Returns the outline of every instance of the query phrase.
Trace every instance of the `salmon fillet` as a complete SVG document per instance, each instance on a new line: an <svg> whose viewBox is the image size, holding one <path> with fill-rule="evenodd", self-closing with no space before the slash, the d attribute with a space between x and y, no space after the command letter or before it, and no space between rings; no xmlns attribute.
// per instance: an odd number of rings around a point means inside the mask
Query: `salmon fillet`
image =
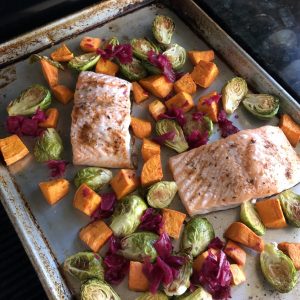
<svg viewBox="0 0 300 300"><path fill-rule="evenodd" d="M243 130L228 137L175 156L170 158L169 163L170 168L179 190L179 195L187 211L191 215L202 214L214 211L227 209L238 205L247 200L270 196L292 187L300 182L300 158L290 144L280 128L272 126L265 126L255 129Z"/></svg>
<svg viewBox="0 0 300 300"><path fill-rule="evenodd" d="M73 164L115 168L132 168L130 147L131 139L129 131L130 121L130 111L131 107L130 96L131 83L116 77L90 72L81 72L78 79L74 96L74 105L72 113L71 140L73 155Z"/></svg>

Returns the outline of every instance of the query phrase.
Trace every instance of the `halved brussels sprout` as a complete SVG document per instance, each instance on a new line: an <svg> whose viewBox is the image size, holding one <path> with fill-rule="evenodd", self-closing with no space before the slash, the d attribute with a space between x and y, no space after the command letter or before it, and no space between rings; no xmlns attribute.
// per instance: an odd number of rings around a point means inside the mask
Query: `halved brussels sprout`
<svg viewBox="0 0 300 300"><path fill-rule="evenodd" d="M198 287L194 292L187 295L183 295L183 296L175 298L178 300L211 300L213 299L212 296L201 287Z"/></svg>
<svg viewBox="0 0 300 300"><path fill-rule="evenodd" d="M185 226L183 232L181 243L181 250L188 252L194 257L198 256L202 252L206 249L211 240L215 237L214 229L210 222L206 218L202 218L198 216L191 218L191 219Z"/></svg>
<svg viewBox="0 0 300 300"><path fill-rule="evenodd" d="M162 181L156 183L149 188L147 195L147 201L150 206L156 208L164 208L168 206L172 201L177 192L178 188L176 182L172 181Z"/></svg>
<svg viewBox="0 0 300 300"><path fill-rule="evenodd" d="M146 77L147 75L147 71L139 60L133 57L131 63L125 64L118 62L120 69L120 73L121 71L122 75L131 81L138 81Z"/></svg>
<svg viewBox="0 0 300 300"><path fill-rule="evenodd" d="M74 179L74 183L76 187L80 187L79 186L84 183L87 184L90 188L96 191L99 190L104 186L109 183L113 176L111 171L107 169L95 167L88 167L78 171Z"/></svg>
<svg viewBox="0 0 300 300"><path fill-rule="evenodd" d="M155 18L152 25L152 31L155 38L159 43L170 45L172 37L175 30L175 24L173 20L169 17L167 16L159 15L155 17Z"/></svg>
<svg viewBox="0 0 300 300"><path fill-rule="evenodd" d="M119 236L125 236L130 234L134 232L141 223L140 219L144 212L147 208L147 206L143 200L143 199L136 195L132 195L125 197L122 201L118 201L116 208L112 216L112 221L110 225L111 230L113 231L114 235Z"/></svg>
<svg viewBox="0 0 300 300"><path fill-rule="evenodd" d="M242 202L240 214L241 221L256 233L256 234L261 235L265 234L266 229L259 216L255 209L254 205L249 201L247 201L243 203Z"/></svg>
<svg viewBox="0 0 300 300"><path fill-rule="evenodd" d="M43 110L49 107L51 103L51 95L50 91L43 86L38 84L35 84L23 91L21 93L18 97L10 102L7 108L8 116L25 115L31 115L36 112L38 108Z"/></svg>
<svg viewBox="0 0 300 300"><path fill-rule="evenodd" d="M90 252L80 252L67 258L63 264L63 268L65 272L73 276L83 282L84 281L90 279L94 279L104 280L104 271L102 263L102 258L97 254Z"/></svg>
<svg viewBox="0 0 300 300"><path fill-rule="evenodd" d="M243 100L242 102L245 108L251 113L257 117L261 119L266 120L270 119L276 115L279 109L279 99L276 97L272 95L266 94L247 94Z"/></svg>
<svg viewBox="0 0 300 300"><path fill-rule="evenodd" d="M243 78L237 77L235 77L226 83L222 90L222 101L224 109L227 114L231 114L236 110L239 105L241 101L246 95L248 91L247 83Z"/></svg>
<svg viewBox="0 0 300 300"><path fill-rule="evenodd" d="M300 195L299 195L295 193L291 190L286 190L279 195L280 202L284 213L289 222L293 225L297 227L300 227Z"/></svg>
<svg viewBox="0 0 300 300"><path fill-rule="evenodd" d="M213 123L211 119L207 116L204 116L201 121L199 120L195 120L193 117L193 113L188 113L184 116L186 117L186 122L183 127L183 131L186 136L190 135L193 131L197 130L198 131L202 134L205 132L207 132L209 137L213 132Z"/></svg>
<svg viewBox="0 0 300 300"><path fill-rule="evenodd" d="M159 120L156 124L156 133L161 136L162 135L170 132L174 132L175 134L174 138L171 140L167 140L163 143L167 146L173 149L179 153L186 151L189 147L188 144L185 139L183 132L181 128L177 123L176 121L167 119L161 119L163 120Z"/></svg>
<svg viewBox="0 0 300 300"><path fill-rule="evenodd" d="M260 263L263 275L273 288L281 293L286 293L292 290L296 284L298 279L297 272L293 263L291 259L286 255L282 251L278 250L277 245L273 243L267 243L264 248L260 255Z"/></svg>
<svg viewBox="0 0 300 300"><path fill-rule="evenodd" d="M173 44L169 46L167 50L162 53L168 57L168 59L172 65L172 67L174 70L178 70L182 68L184 66L186 59L186 50L181 46L177 44Z"/></svg>
<svg viewBox="0 0 300 300"><path fill-rule="evenodd" d="M145 69L151 74L153 75L157 75L162 74L162 70L159 68L150 63L151 62L146 61L142 61L142 64Z"/></svg>
<svg viewBox="0 0 300 300"><path fill-rule="evenodd" d="M139 59L143 60L147 60L148 58L148 52L151 51L156 52L154 53L159 53L159 50L157 46L153 43L147 39L141 38L136 38L138 39L133 39L130 41L131 47L132 45L132 50L135 56Z"/></svg>
<svg viewBox="0 0 300 300"><path fill-rule="evenodd" d="M97 279L91 279L82 284L81 289L81 300L121 300L121 299L117 293L113 290L111 286L110 286L106 283Z"/></svg>
<svg viewBox="0 0 300 300"><path fill-rule="evenodd" d="M159 291L155 294L150 293L152 292L148 292L144 293L134 300L168 300L169 298L163 293Z"/></svg>
<svg viewBox="0 0 300 300"><path fill-rule="evenodd" d="M39 162L44 162L50 160L57 160L61 158L61 155L63 150L63 146L62 141L59 135L55 129L53 128L47 128L43 133L38 139L34 147L34 155L35 159Z"/></svg>
<svg viewBox="0 0 300 300"><path fill-rule="evenodd" d="M143 261L147 256L153 262L157 256L157 253L153 245L159 237L155 233L149 232L137 232L129 235L125 237L121 240L121 250L119 250L119 253L126 258L130 260L139 261Z"/></svg>
<svg viewBox="0 0 300 300"><path fill-rule="evenodd" d="M42 56L37 54L34 54L30 56L30 63L32 63L42 60L42 59L45 60L55 67L59 69L64 70L64 69L63 65L58 62L53 60L46 56Z"/></svg>
<svg viewBox="0 0 300 300"><path fill-rule="evenodd" d="M82 55L74 57L73 59L69 61L68 65L69 67L78 71L85 71L90 69L94 67L97 63L100 58L100 55L96 53L87 53Z"/></svg>

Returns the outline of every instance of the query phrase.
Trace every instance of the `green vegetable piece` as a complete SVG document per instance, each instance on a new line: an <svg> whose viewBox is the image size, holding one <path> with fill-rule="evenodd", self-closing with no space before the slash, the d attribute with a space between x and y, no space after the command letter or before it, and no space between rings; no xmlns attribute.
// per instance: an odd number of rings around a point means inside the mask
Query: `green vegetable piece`
<svg viewBox="0 0 300 300"><path fill-rule="evenodd" d="M111 286L104 282L97 279L91 279L82 284L81 289L81 300L121 300L121 299L117 293L113 290Z"/></svg>
<svg viewBox="0 0 300 300"><path fill-rule="evenodd" d="M258 214L255 209L254 205L249 201L245 201L247 202L242 203L240 213L240 218L243 223L251 229L257 234L260 235L264 235L266 230L266 229L261 220Z"/></svg>
<svg viewBox="0 0 300 300"><path fill-rule="evenodd" d="M161 181L152 185L149 189L147 195L147 201L150 206L156 208L164 208L168 206L172 201L177 192L178 188L176 182L172 181Z"/></svg>
<svg viewBox="0 0 300 300"><path fill-rule="evenodd" d="M201 218L200 216L196 216L189 221L184 228L181 243L181 250L188 252L194 257L198 256L202 252L206 249L209 243L215 236L213 227L209 221L205 218Z"/></svg>
<svg viewBox="0 0 300 300"><path fill-rule="evenodd" d="M39 162L44 162L50 160L57 160L61 158L62 150L63 152L63 146L62 141L59 135L55 129L53 128L47 128L43 133L38 139L34 147L34 155L35 159Z"/></svg>
<svg viewBox="0 0 300 300"><path fill-rule="evenodd" d="M64 69L63 65L56 61L52 60L48 57L47 56L43 56L36 54L32 54L34 55L31 55L29 59L30 61L30 63L32 63L42 60L42 59L47 61L49 63L55 67L59 69L64 70Z"/></svg>
<svg viewBox="0 0 300 300"><path fill-rule="evenodd" d="M163 120L159 120L156 124L156 132L158 135L162 135L170 132L174 132L175 134L174 138L171 140L167 140L163 143L167 146L173 149L179 153L186 151L189 147L185 139L183 132L181 128L176 121L167 119L161 119Z"/></svg>
<svg viewBox="0 0 300 300"><path fill-rule="evenodd" d="M226 83L222 90L222 99L224 110L225 110L227 114L231 114L236 110L239 105L241 101L246 95L248 91L247 83L243 78L237 77L235 77Z"/></svg>
<svg viewBox="0 0 300 300"><path fill-rule="evenodd" d="M75 186L78 188L81 184L85 183L86 184L92 189L95 191L99 190L109 183L113 176L111 171L107 169L95 167L88 167L78 171L74 179Z"/></svg>
<svg viewBox="0 0 300 300"><path fill-rule="evenodd" d="M152 31L155 38L159 43L165 44L167 45L171 43L171 41L173 34L175 30L175 24L173 20L169 17L167 16L159 15L155 17L155 18L152 25Z"/></svg>
<svg viewBox="0 0 300 300"><path fill-rule="evenodd" d="M90 69L94 67L100 58L100 54L99 56L97 53L89 53L74 57L73 59L69 61L68 65L69 67L78 71L85 71Z"/></svg>
<svg viewBox="0 0 300 300"><path fill-rule="evenodd" d="M167 300L170 298L168 297L163 293L159 291L155 294L150 293L152 292L148 292L144 293L134 300Z"/></svg>
<svg viewBox="0 0 300 300"><path fill-rule="evenodd" d="M260 263L263 275L273 288L281 293L286 293L292 290L296 284L298 279L297 272L293 263L291 259L281 251L277 247L275 243L267 243L264 248L260 255Z"/></svg>
<svg viewBox="0 0 300 300"><path fill-rule="evenodd" d="M136 195L132 195L125 197L122 201L118 201L116 208L112 216L112 221L110 227L113 232L115 236L125 236L130 234L134 232L140 224L140 219L144 212L147 208L147 206L143 200L143 199Z"/></svg>
<svg viewBox="0 0 300 300"><path fill-rule="evenodd" d="M109 45L115 46L120 44L119 40L115 37L112 37L103 43L101 48L104 49Z"/></svg>
<svg viewBox="0 0 300 300"><path fill-rule="evenodd" d="M300 195L299 195L295 193L291 190L286 190L279 195L281 206L286 217L291 224L297 227L300 227Z"/></svg>
<svg viewBox="0 0 300 300"><path fill-rule="evenodd" d="M80 252L67 258L64 263L63 266L64 271L69 274L78 279L82 282L87 281L85 280L96 278L94 279L104 280L104 271L102 263L102 258L97 254L90 252Z"/></svg>
<svg viewBox="0 0 300 300"><path fill-rule="evenodd" d="M144 60L148 60L148 52L150 51L154 51L155 53L159 53L159 50L157 46L153 43L147 39L141 38L137 38L139 39L132 39L130 42L130 43L132 47L133 54L139 59Z"/></svg>
<svg viewBox="0 0 300 300"><path fill-rule="evenodd" d="M157 256L157 253L153 245L159 237L155 234L151 232L137 232L129 235L125 237L121 240L121 250L119 250L119 253L129 260L142 261L147 257L153 262Z"/></svg>
<svg viewBox="0 0 300 300"><path fill-rule="evenodd" d="M51 103L51 95L50 91L41 85L35 84L23 91L21 93L18 97L10 102L7 108L8 116L25 115L33 115L38 108L43 110L49 107Z"/></svg>
<svg viewBox="0 0 300 300"><path fill-rule="evenodd" d="M162 74L162 70L159 68L151 64L150 62L146 61L142 61L142 64L143 66L148 72L149 73L153 75L157 75Z"/></svg>
<svg viewBox="0 0 300 300"><path fill-rule="evenodd" d="M163 52L164 56L165 54L172 65L172 66L174 70L180 70L184 65L186 61L186 50L181 46L177 44L171 44L166 51Z"/></svg>
<svg viewBox="0 0 300 300"><path fill-rule="evenodd" d="M244 106L249 112L255 116L260 119L267 120L273 118L277 113L279 109L279 99L276 97L272 95L266 94L247 94L245 98L244 98L242 102Z"/></svg>
<svg viewBox="0 0 300 300"><path fill-rule="evenodd" d="M182 300L213 300L212 296L201 287L199 287L192 293L190 293L186 295L180 296L182 297L178 297L175 299Z"/></svg>
<svg viewBox="0 0 300 300"><path fill-rule="evenodd" d="M132 62L127 64L123 64L119 62L118 62L120 69L120 71L124 77L131 81L138 81L146 77L147 75L147 71L139 60L133 57Z"/></svg>
<svg viewBox="0 0 300 300"><path fill-rule="evenodd" d="M186 136L190 135L193 131L197 130L198 131L202 134L205 132L207 132L210 137L213 132L213 123L211 119L207 116L205 116L201 119L203 120L195 120L193 117L193 113L188 113L184 116L186 117L186 122L183 127L183 131Z"/></svg>

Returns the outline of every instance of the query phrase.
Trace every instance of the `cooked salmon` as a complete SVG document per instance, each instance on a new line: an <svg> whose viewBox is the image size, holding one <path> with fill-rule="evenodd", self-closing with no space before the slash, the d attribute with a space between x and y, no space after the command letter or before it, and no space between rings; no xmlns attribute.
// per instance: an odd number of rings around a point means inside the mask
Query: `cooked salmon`
<svg viewBox="0 0 300 300"><path fill-rule="evenodd" d="M132 167L130 146L131 142L130 132L129 134L131 104L130 99L130 95L131 83L116 77L90 72L81 72L78 79L74 96L74 105L72 113L71 138L74 165L84 165L115 168L128 168Z"/></svg>
<svg viewBox="0 0 300 300"><path fill-rule="evenodd" d="M227 209L238 205L247 200L270 196L292 187L300 182L300 159L280 128L272 126L266 126L255 129L243 130L228 137L175 156L170 158L169 163L170 168L179 190L179 195L189 215L203 214L208 212Z"/></svg>

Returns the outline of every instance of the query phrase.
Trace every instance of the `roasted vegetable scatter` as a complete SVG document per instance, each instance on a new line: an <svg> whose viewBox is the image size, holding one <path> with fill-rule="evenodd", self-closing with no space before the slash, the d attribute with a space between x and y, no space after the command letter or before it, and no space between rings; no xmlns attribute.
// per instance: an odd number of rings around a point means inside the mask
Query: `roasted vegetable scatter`
<svg viewBox="0 0 300 300"><path fill-rule="evenodd" d="M172 181L162 181L156 183L149 188L147 195L147 201L150 206L156 208L164 208L168 206L172 201L177 192L178 188L176 183Z"/></svg>
<svg viewBox="0 0 300 300"><path fill-rule="evenodd" d="M74 57L73 59L69 61L68 65L69 67L78 71L85 71L90 69L94 67L100 58L100 55L99 55L95 53L89 53Z"/></svg>
<svg viewBox="0 0 300 300"><path fill-rule="evenodd" d="M81 300L121 300L121 299L115 291L106 283L97 279L93 279L86 281L81 287Z"/></svg>
<svg viewBox="0 0 300 300"><path fill-rule="evenodd" d="M25 90L15 99L10 102L7 108L8 116L25 115L32 115L39 109L45 110L51 103L51 96L50 91L41 85L37 84L31 86Z"/></svg>
<svg viewBox="0 0 300 300"><path fill-rule="evenodd" d="M297 272L293 263L291 259L282 252L283 251L278 250L277 245L273 244L274 243L270 243L265 245L264 251L260 255L260 263L263 275L264 275L267 281L271 284L273 288L282 293L286 293L292 290L296 284L298 279Z"/></svg>
<svg viewBox="0 0 300 300"><path fill-rule="evenodd" d="M299 195L295 193L291 190L286 190L279 195L279 197L282 209L288 221L293 225L297 227L300 227L300 195Z"/></svg>
<svg viewBox="0 0 300 300"><path fill-rule="evenodd" d="M168 59L172 65L172 66L174 70L179 70L184 66L186 59L186 50L181 46L177 44L171 44L167 49L167 50L162 53L166 56L167 56Z"/></svg>
<svg viewBox="0 0 300 300"><path fill-rule="evenodd" d="M175 299L182 300L211 300L213 299L212 296L201 287L199 287L193 292L189 294L181 296Z"/></svg>
<svg viewBox="0 0 300 300"><path fill-rule="evenodd" d="M149 292L142 294L142 295L135 299L136 300L167 300L169 299L165 294L161 292L157 292L156 294L152 294L151 292Z"/></svg>
<svg viewBox="0 0 300 300"><path fill-rule="evenodd" d="M149 40L142 38L138 38L136 39L132 39L130 42L130 43L132 47L133 54L139 59L143 60L147 60L149 51L154 51L155 53L159 53L159 50L157 46Z"/></svg>
<svg viewBox="0 0 300 300"><path fill-rule="evenodd" d="M159 15L155 17L155 18L152 25L152 31L155 38L159 43L167 45L171 43L171 41L173 34L175 30L175 24L173 20L169 17L161 15Z"/></svg>
<svg viewBox="0 0 300 300"><path fill-rule="evenodd" d="M131 81L138 81L142 79L147 76L147 71L139 60L135 58L132 58L132 62L125 64L119 63L120 71L124 77L125 77Z"/></svg>

